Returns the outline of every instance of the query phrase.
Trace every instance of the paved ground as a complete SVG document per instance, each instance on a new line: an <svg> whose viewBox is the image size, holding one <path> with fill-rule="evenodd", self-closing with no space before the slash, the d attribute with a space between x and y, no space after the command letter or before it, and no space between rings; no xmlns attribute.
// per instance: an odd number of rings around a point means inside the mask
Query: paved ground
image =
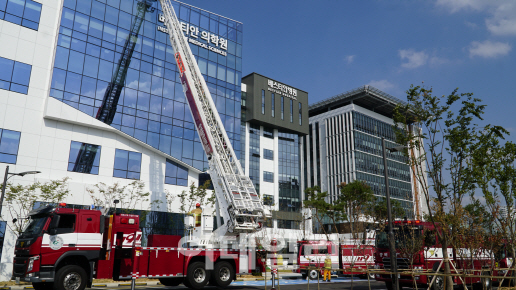
<svg viewBox="0 0 516 290"><path fill-rule="evenodd" d="M317 281L310 281L310 285L307 285L307 280L297 279L283 279L279 280L280 284L275 286L277 290L311 289L351 289L351 278L332 278L332 282L319 282L319 288ZM224 289L258 289L256 290L265 289L265 281L236 281L226 288ZM137 290L156 290L179 289L187 289L182 285L175 287L167 287L159 285L154 286L137 286ZM353 290L369 290L368 284L367 280L358 279L354 279L353 286ZM380 283L372 280L371 285L371 290L386 290L384 283ZM130 289L130 286L119 286L117 287L107 287L110 289ZM106 287L92 287L92 289L97 290L106 289ZM271 289L271 282L269 279L266 289ZM206 286L205 289L219 289L216 287Z"/></svg>

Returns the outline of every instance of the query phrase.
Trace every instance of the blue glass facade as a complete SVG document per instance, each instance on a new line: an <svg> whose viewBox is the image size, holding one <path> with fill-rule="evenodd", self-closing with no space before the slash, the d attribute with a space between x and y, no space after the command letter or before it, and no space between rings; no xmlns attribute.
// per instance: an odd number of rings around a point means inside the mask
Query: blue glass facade
<svg viewBox="0 0 516 290"><path fill-rule="evenodd" d="M32 66L28 64L23 63L0 57L0 89L2 89L17 92L23 94L27 94L30 78Z"/></svg>
<svg viewBox="0 0 516 290"><path fill-rule="evenodd" d="M92 144L85 143L73 141L72 140L70 149L68 167L68 171L81 173L85 173L98 175L99 169L100 158L101 150L101 146Z"/></svg>
<svg viewBox="0 0 516 290"><path fill-rule="evenodd" d="M38 31L42 5L38 3L31 0L0 0L0 19L29 28Z"/></svg>
<svg viewBox="0 0 516 290"><path fill-rule="evenodd" d="M140 179L141 166L141 162L142 154L137 152L133 152L120 149L116 149L115 153L114 170L113 176L115 177L131 179Z"/></svg>
<svg viewBox="0 0 516 290"><path fill-rule="evenodd" d="M0 162L5 163L16 164L19 145L21 133L20 132L3 129L0 128Z"/></svg>
<svg viewBox="0 0 516 290"><path fill-rule="evenodd" d="M207 160L196 131L183 93L168 36L164 31L159 2L147 1L152 4L142 12L140 1L101 0L65 0L62 15L52 81L51 96L93 117L99 118L107 108L112 116L106 123L176 158L201 170L208 168ZM196 44L189 43L197 60L237 155L240 156L240 105L241 99L240 84L242 64L242 24L184 4L173 2L174 8L190 40L195 40ZM123 75L125 81L119 90L114 89L116 72L124 71L125 62L127 66ZM202 44L218 49L218 53L204 48ZM112 97L110 106L105 105L108 97ZM132 44L131 39L138 39Z"/></svg>

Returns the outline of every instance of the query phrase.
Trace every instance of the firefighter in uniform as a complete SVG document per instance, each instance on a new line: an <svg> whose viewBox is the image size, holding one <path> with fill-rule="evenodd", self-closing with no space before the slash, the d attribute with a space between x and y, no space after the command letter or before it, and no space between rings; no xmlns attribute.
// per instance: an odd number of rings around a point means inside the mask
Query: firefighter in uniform
<svg viewBox="0 0 516 290"><path fill-rule="evenodd" d="M193 216L195 221L195 227L200 227L201 225L201 220L202 210L200 206L200 203L197 203L196 206L197 207L188 213L188 214Z"/></svg>
<svg viewBox="0 0 516 290"><path fill-rule="evenodd" d="M330 254L326 254L326 257L324 261L324 269L323 280L326 281L331 282L331 277L332 261L329 255Z"/></svg>

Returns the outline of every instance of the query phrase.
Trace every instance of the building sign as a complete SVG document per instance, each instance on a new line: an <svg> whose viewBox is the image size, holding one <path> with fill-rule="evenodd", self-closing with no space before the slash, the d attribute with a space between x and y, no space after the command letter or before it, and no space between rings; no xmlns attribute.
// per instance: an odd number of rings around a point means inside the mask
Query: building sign
<svg viewBox="0 0 516 290"><path fill-rule="evenodd" d="M276 94L285 96L292 99L297 100L297 89L292 88L282 84L276 82L272 80L268 80L268 91L270 91Z"/></svg>
<svg viewBox="0 0 516 290"><path fill-rule="evenodd" d="M198 27L184 22L180 22L181 28L185 35L188 39L188 42L201 47L209 50L224 56L227 56L227 50L228 40L212 33L205 31L200 31ZM157 25L157 30L168 34L168 30L166 27ZM163 14L159 14L158 18L159 22L165 23L165 19ZM198 40L199 38L207 42L205 43Z"/></svg>

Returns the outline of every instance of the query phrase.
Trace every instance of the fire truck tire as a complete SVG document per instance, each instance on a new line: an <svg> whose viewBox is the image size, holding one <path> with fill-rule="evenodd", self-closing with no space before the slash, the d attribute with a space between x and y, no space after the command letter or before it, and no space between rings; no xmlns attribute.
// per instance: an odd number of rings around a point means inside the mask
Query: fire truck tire
<svg viewBox="0 0 516 290"><path fill-rule="evenodd" d="M87 281L87 277L86 272L83 268L77 265L66 265L59 269L56 273L53 290L84 290L86 286Z"/></svg>
<svg viewBox="0 0 516 290"><path fill-rule="evenodd" d="M308 275L309 279L312 280L317 280L320 274L318 270L309 270Z"/></svg>
<svg viewBox="0 0 516 290"><path fill-rule="evenodd" d="M193 289L201 289L207 284L210 279L210 272L206 270L204 262L194 262L188 266L187 272L187 276L185 278L183 282L186 287Z"/></svg>
<svg viewBox="0 0 516 290"><path fill-rule="evenodd" d="M476 290L492 290L493 286L492 287L492 282L490 278L481 278L481 281L482 282L473 284L473 289ZM488 273L482 273L482 275L491 275Z"/></svg>
<svg viewBox="0 0 516 290"><path fill-rule="evenodd" d="M53 288L53 283L43 282L39 283L32 283L34 289L37 290L52 290Z"/></svg>
<svg viewBox="0 0 516 290"><path fill-rule="evenodd" d="M307 279L307 276L309 275L305 274L300 274L302 275L302 279Z"/></svg>
<svg viewBox="0 0 516 290"><path fill-rule="evenodd" d="M160 283L164 285L165 286L177 286L183 282L183 279L181 278L159 278Z"/></svg>
<svg viewBox="0 0 516 290"><path fill-rule="evenodd" d="M436 278L433 284L431 289L434 290L442 290L444 289L444 285L445 281L444 280L445 276L436 276ZM429 281L431 281L433 278L433 276L428 276Z"/></svg>
<svg viewBox="0 0 516 290"><path fill-rule="evenodd" d="M222 262L218 262L215 266L214 270L211 274L211 277L210 284L212 284L219 287L226 287L230 285L232 281L235 276L235 272L231 264L227 262L223 261Z"/></svg>

